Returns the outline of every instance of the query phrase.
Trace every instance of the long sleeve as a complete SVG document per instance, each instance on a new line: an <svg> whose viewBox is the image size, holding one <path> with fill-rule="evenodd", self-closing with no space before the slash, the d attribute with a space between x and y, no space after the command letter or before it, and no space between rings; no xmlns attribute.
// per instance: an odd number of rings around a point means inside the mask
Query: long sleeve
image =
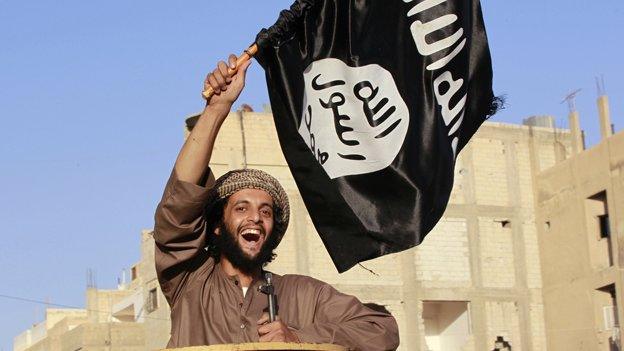
<svg viewBox="0 0 624 351"><path fill-rule="evenodd" d="M339 292L328 284L322 283L315 301L313 322L295 331L302 342L323 343L328 343L340 345L347 347L351 350L364 350L368 351L385 350L395 350L399 345L398 325L391 315L375 311L365 306L356 298Z"/></svg>
<svg viewBox="0 0 624 351"><path fill-rule="evenodd" d="M206 244L206 225L203 215L206 201L210 191L214 184L214 177L210 171L204 186L197 185L179 180L174 169L165 188L163 196L156 210L154 234L155 242L155 259L157 275L163 292L171 306L182 291L187 281L191 280L194 272L208 261L208 255L204 248Z"/></svg>

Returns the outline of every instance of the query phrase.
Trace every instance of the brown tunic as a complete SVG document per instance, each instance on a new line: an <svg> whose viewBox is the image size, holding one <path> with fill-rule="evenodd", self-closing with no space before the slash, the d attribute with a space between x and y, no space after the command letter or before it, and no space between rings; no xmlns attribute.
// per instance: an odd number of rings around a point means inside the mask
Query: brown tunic
<svg viewBox="0 0 624 351"><path fill-rule="evenodd" d="M169 180L156 213L154 235L156 242L155 258L157 271L162 290L171 307L172 330L168 348L231 343L255 342L259 340L256 323L268 308L267 297L256 289L263 281L254 281L244 296L237 276L226 276L219 263L215 263L204 248L206 241L206 224L203 218L203 211L210 188L214 185L214 178L211 174L204 187L178 180L174 170ZM309 277L298 275L273 276L278 305L278 314L283 322L294 331L302 342L338 344L354 350L392 350L398 347L399 341L397 324L392 316L372 310L362 305L357 298L339 292L329 285Z"/></svg>

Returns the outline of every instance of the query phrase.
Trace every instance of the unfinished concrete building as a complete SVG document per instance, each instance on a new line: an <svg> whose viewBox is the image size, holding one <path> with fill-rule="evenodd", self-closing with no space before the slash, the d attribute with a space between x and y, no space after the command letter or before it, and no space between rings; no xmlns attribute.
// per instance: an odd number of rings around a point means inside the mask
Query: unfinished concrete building
<svg viewBox="0 0 624 351"><path fill-rule="evenodd" d="M486 122L460 155L455 171L455 185L447 211L438 225L417 248L364 263L341 275L337 273L310 219L279 147L272 116L268 113L245 112L231 113L223 126L214 149L211 167L217 177L231 169L248 167L265 170L279 179L289 194L292 214L289 229L277 251L278 259L268 267L275 272L306 274L325 281L342 291L359 297L362 301L383 305L396 317L399 324L402 350L492 350L497 339L502 339L516 350L546 350L542 296L542 287L533 191L535 179L540 171L548 168L571 153L570 132L555 129L551 117L537 117L527 120L524 126ZM189 118L186 126L191 129L196 118Z"/></svg>
<svg viewBox="0 0 624 351"><path fill-rule="evenodd" d="M546 330L549 350L600 350L608 351L621 350L621 327L619 322L624 318L624 283L622 273L624 266L624 176L624 131L613 136L606 95L598 99L602 142L585 151L579 127L572 129L576 153L571 157L540 174L537 180L537 215L543 276ZM578 113L571 111L571 125L578 124Z"/></svg>
<svg viewBox="0 0 624 351"><path fill-rule="evenodd" d="M62 309L50 308L46 309L46 317L44 321L35 325L14 338L14 351L74 351L78 350L105 351L121 350L128 351L140 351L145 350L145 332L143 324L138 320L116 314L120 311L119 304L123 304L126 299L132 296L133 292L125 289L109 290L100 290L93 288L88 288L86 294L86 309Z"/></svg>
<svg viewBox="0 0 624 351"><path fill-rule="evenodd" d="M232 113L224 123L215 147L211 166L216 177L233 168L260 168L277 177L289 194L291 205L291 224L277 251L279 257L267 268L275 272L306 274L325 281L365 302L385 306L396 318L400 327L401 351L490 350L508 345L514 350L596 350L588 340L606 339L622 316L620 285L618 245L603 238L592 243L580 229L607 222L615 229L614 208L624 208L622 197L611 195L622 191L622 134L609 139L585 156L575 154L582 142L574 131L555 129L552 117L531 117L521 125L486 122L460 155L455 171L455 185L447 211L438 225L419 247L364 263L341 275L337 273L310 219L279 147L271 114L248 111ZM124 296L114 303L107 323L134 323L140 326L144 350L163 349L169 337L169 309L158 285L154 268L154 245L150 230L142 232L141 259L132 269L131 282L121 287ZM591 209L591 216L567 209L575 195L557 188L561 184L568 186L596 184L577 197L582 200L576 209ZM603 169L605 175L610 174L611 185L602 187L588 172L588 178L563 179L580 174L581 168L585 171ZM35 350L38 343L26 342L26 333L16 338L15 351ZM572 343L563 343L575 323L588 331ZM605 333L599 332L595 323L604 316L612 316ZM574 228L585 243L567 243L569 228ZM595 163L598 155L610 154L608 163ZM196 118L188 118L187 131L193 127ZM585 301L577 306L569 307L586 294ZM73 351L77 349L62 347L50 350ZM621 151L616 157L605 149ZM620 222L618 238L623 236ZM73 327L63 327L66 334Z"/></svg>

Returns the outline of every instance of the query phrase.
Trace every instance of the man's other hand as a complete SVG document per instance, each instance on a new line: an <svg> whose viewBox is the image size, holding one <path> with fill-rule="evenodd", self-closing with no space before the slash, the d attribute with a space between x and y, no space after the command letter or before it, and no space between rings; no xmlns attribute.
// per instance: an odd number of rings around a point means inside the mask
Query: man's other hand
<svg viewBox="0 0 624 351"><path fill-rule="evenodd" d="M245 84L245 80L246 72L252 61L250 60L244 63L236 69L237 56L230 54L227 65L223 60L219 62L216 69L205 78L204 85L204 91L211 87L215 93L208 102L208 105L213 106L219 105L230 108L239 96ZM227 70L236 70L231 76Z"/></svg>
<svg viewBox="0 0 624 351"><path fill-rule="evenodd" d="M269 323L269 318L268 313L264 313L262 317L258 322L259 342L282 342L299 343L300 341L296 334L291 331L288 326L283 323L278 316L276 322Z"/></svg>

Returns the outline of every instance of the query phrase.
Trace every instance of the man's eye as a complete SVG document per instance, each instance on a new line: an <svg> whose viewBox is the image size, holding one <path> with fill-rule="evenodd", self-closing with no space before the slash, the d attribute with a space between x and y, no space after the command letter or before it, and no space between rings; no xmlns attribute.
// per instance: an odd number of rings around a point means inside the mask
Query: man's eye
<svg viewBox="0 0 624 351"><path fill-rule="evenodd" d="M234 209L239 212L243 212L247 209L244 207L238 207Z"/></svg>
<svg viewBox="0 0 624 351"><path fill-rule="evenodd" d="M263 215L267 216L271 216L272 215L272 211L268 210L262 210Z"/></svg>

